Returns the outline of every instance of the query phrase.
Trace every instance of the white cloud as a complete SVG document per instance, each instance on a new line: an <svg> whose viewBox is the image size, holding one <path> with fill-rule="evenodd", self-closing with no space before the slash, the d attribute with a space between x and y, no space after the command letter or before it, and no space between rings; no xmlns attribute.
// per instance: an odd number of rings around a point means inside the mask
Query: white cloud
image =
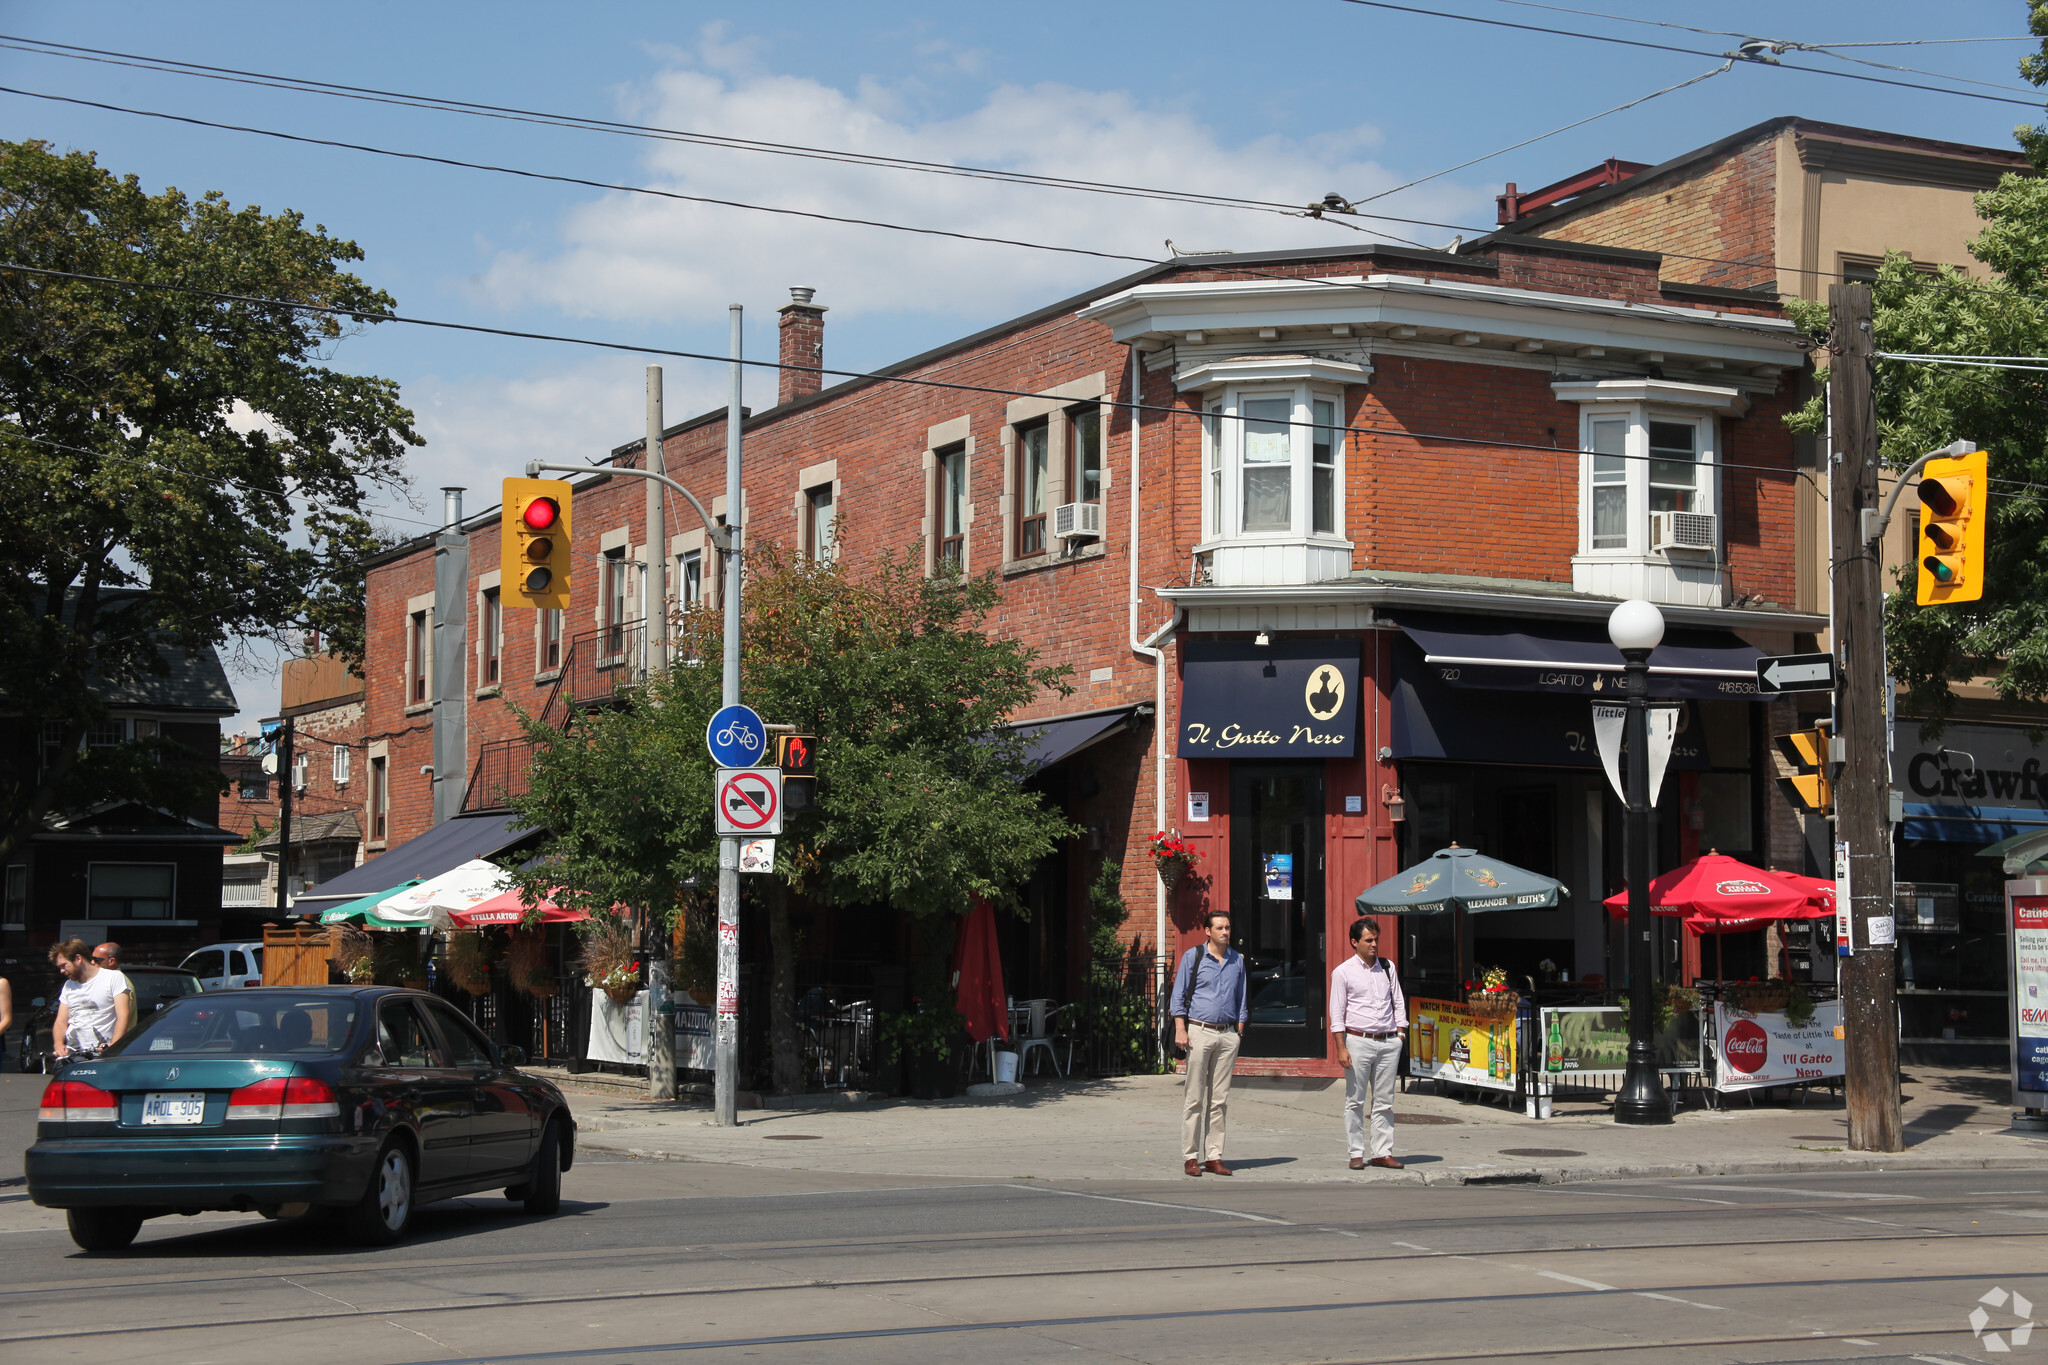
<svg viewBox="0 0 2048 1365"><path fill-rule="evenodd" d="M1399 182L1368 157L1380 134L1369 126L1338 127L1304 141L1270 137L1234 145L1184 110L1146 105L1127 92L1081 90L1052 83L996 86L979 107L954 118L920 122L910 114L915 77L896 88L869 80L851 91L765 69L757 47L730 45L714 30L696 55L662 53L677 65L630 94L631 116L657 125L747 138L1108 182L1209 191L1292 204L1334 191L1356 199ZM787 284L814 284L838 323L878 312L982 323L1138 268L1133 263L1068 256L611 192L566 214L559 251L498 253L472 286L503 309L538 304L580 317L620 320L715 316L727 302L781 300ZM682 193L1158 258L1168 237L1184 249L1256 249L1364 241L1339 227L1275 215L1049 189L655 141L643 155L645 184ZM1486 206L1471 190L1432 185L1383 202L1387 211L1446 221L1470 220ZM1387 231L1435 244L1451 231L1387 224ZM926 59L972 61L972 55L932 51Z"/></svg>

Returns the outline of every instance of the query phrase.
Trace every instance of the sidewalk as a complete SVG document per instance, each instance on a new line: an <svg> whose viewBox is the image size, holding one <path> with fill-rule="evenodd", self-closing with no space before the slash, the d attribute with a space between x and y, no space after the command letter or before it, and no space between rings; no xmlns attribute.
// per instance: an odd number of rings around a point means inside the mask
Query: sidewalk
<svg viewBox="0 0 2048 1365"><path fill-rule="evenodd" d="M1396 1098L1396 1154L1408 1164L1403 1172L1347 1170L1341 1081L1242 1078L1232 1091L1226 1160L1246 1179L1308 1182L1360 1179L1428 1184L1555 1183L1590 1179L1853 1170L2048 1166L2048 1138L2013 1133L2004 1071L1908 1067L1904 1084L1907 1151L1892 1155L1848 1152L1843 1104L1818 1091L1803 1105L1753 1108L1736 1096L1726 1112L1684 1111L1671 1126L1636 1128L1615 1125L1603 1105L1562 1103L1547 1121L1484 1103L1414 1092ZM1033 1082L1020 1097L929 1102L889 1099L836 1107L742 1110L737 1128L717 1128L703 1103L660 1104L616 1093L576 1092L576 1078L563 1076L584 1148L660 1159L920 1178L1106 1180L1181 1178L1179 1077Z"/></svg>

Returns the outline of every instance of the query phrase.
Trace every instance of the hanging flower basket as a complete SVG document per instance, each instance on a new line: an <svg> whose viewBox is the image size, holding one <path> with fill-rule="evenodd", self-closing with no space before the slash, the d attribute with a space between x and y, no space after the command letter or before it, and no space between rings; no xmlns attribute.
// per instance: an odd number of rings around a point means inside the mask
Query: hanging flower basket
<svg viewBox="0 0 2048 1365"><path fill-rule="evenodd" d="M1483 1015L1512 1015L1519 1006L1519 996L1509 985L1505 968L1495 966L1484 970L1479 980L1466 982L1468 1010Z"/></svg>
<svg viewBox="0 0 2048 1365"><path fill-rule="evenodd" d="M616 1004L622 1006L629 1005L639 993L641 988L638 982L634 980L631 984L604 986L604 993Z"/></svg>
<svg viewBox="0 0 2048 1365"><path fill-rule="evenodd" d="M1172 892L1184 875L1201 855L1186 844L1176 831L1158 831L1149 840L1149 851L1154 860L1158 876L1168 892Z"/></svg>

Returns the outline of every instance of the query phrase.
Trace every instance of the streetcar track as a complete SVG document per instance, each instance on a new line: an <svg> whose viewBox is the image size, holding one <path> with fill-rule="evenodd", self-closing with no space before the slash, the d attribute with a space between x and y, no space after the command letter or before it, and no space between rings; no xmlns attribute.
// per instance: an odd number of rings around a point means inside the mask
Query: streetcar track
<svg viewBox="0 0 2048 1365"><path fill-rule="evenodd" d="M1103 1267L1068 1266L1034 1271L998 1270L937 1275L901 1275L848 1279L796 1274L779 1281L729 1285L515 1297L499 1291L486 1298L397 1306L362 1306L346 1312L294 1312L131 1326L101 1326L0 1336L0 1344L37 1341L86 1341L146 1334L276 1326L281 1323L383 1318L423 1314L531 1309L574 1305L607 1307L660 1300L699 1300L811 1290L908 1290L982 1283L1148 1275L1217 1270L1235 1271L1410 1263L1423 1259L1412 1255L1317 1256ZM1943 1284L1960 1281L1982 1282L1984 1271L1966 1273L1821 1280L1662 1285L1601 1291L1587 1289L1436 1296L1431 1303L1438 1308L1461 1303L1480 1304L1653 1295L1675 1296L1770 1290ZM1597 1246L1512 1249L1460 1254L1460 1259L1523 1257L1540 1254L1589 1255L1640 1249ZM1996 1240L2047 1235L2036 1233L1984 1233L1953 1237L1949 1241ZM1926 1240L1919 1235L1856 1238L1857 1245ZM1782 1238L1719 1245L1708 1250L1782 1244ZM1409 1299L1345 1305L1360 1308L1413 1306ZM273 1283L285 1278L274 1272L257 1277ZM688 1248L697 1253L729 1254L709 1248Z"/></svg>

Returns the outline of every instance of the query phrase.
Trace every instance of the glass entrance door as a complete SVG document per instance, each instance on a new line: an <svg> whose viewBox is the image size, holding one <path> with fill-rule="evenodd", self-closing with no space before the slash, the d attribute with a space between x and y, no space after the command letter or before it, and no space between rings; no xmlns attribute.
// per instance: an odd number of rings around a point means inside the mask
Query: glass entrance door
<svg viewBox="0 0 2048 1365"><path fill-rule="evenodd" d="M1324 777L1322 764L1233 763L1231 819L1231 893L1233 944L1245 956L1249 1016L1241 1056L1318 1057L1326 1053L1323 839Z"/></svg>

